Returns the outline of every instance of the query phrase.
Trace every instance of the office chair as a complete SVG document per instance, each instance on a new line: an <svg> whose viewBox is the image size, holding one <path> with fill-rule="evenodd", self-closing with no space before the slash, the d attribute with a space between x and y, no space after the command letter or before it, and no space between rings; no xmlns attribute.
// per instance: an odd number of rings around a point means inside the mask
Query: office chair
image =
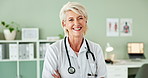
<svg viewBox="0 0 148 78"><path fill-rule="evenodd" d="M136 78L148 78L148 64L146 64L142 65L142 66L138 71L135 77Z"/></svg>

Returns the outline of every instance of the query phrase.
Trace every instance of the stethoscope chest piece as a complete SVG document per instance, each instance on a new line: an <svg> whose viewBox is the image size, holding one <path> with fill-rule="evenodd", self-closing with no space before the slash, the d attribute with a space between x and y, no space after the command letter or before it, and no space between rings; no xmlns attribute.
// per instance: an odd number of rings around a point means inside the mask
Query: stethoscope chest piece
<svg viewBox="0 0 148 78"><path fill-rule="evenodd" d="M68 71L70 74L74 74L75 72L75 68L74 67L70 67L69 66Z"/></svg>

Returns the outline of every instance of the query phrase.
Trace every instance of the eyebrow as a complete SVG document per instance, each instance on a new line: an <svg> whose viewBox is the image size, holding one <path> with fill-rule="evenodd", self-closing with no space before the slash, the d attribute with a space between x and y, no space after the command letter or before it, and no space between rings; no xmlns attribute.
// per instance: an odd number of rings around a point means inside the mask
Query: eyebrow
<svg viewBox="0 0 148 78"><path fill-rule="evenodd" d="M75 18L84 17L83 15L82 15L80 15L77 17ZM71 16L67 17L70 18L74 18Z"/></svg>

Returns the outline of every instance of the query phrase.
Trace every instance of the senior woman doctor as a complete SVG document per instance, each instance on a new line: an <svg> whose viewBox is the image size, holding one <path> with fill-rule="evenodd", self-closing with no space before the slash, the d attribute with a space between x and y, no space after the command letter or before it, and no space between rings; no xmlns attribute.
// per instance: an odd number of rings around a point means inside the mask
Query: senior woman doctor
<svg viewBox="0 0 148 78"><path fill-rule="evenodd" d="M88 20L87 14L84 7L80 4L75 2L68 2L68 3L64 5L60 12L60 17L62 25L66 35L64 39L58 41L49 46L46 53L44 64L42 75L42 78L106 78L107 73L106 66L103 55L102 49L101 49L100 45L90 41L84 38L84 34L86 33L87 27L87 18Z"/></svg>

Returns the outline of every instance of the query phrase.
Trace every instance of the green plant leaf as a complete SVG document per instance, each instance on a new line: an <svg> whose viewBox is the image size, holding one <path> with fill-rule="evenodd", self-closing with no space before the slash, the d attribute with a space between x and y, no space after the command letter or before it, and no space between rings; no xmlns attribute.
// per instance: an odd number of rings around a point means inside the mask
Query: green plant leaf
<svg viewBox="0 0 148 78"><path fill-rule="evenodd" d="M15 29L18 33L19 31L19 24L16 23L12 21L12 22L8 24L4 21L1 21L1 25L10 30L10 32L14 31Z"/></svg>
<svg viewBox="0 0 148 78"><path fill-rule="evenodd" d="M62 34L57 35L61 38L60 39L64 38L64 35Z"/></svg>
<svg viewBox="0 0 148 78"><path fill-rule="evenodd" d="M11 27L9 28L10 32L11 32L15 29Z"/></svg>
<svg viewBox="0 0 148 78"><path fill-rule="evenodd" d="M5 26L5 22L3 21L0 23L4 26Z"/></svg>
<svg viewBox="0 0 148 78"><path fill-rule="evenodd" d="M10 26L8 24L4 27L8 28Z"/></svg>

